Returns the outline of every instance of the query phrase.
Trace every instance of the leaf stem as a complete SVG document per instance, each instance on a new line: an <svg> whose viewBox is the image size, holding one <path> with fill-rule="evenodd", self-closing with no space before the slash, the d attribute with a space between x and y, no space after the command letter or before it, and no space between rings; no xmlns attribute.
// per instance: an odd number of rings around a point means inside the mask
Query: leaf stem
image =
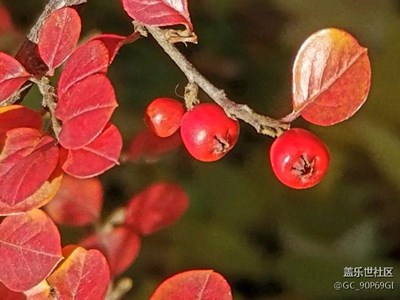
<svg viewBox="0 0 400 300"><path fill-rule="evenodd" d="M297 119L300 115L301 111L297 110L297 111L294 110L287 115L280 119L280 121L286 123L290 123Z"/></svg>
<svg viewBox="0 0 400 300"><path fill-rule="evenodd" d="M196 83L210 98L224 109L228 116L235 119L240 119L255 128L258 133L274 137L278 136L291 126L287 123L257 113L246 104L239 104L229 99L224 91L216 87L198 71L174 45L169 42L164 30L154 26L145 26L146 29L163 49L166 53L175 63L185 75L190 83Z"/></svg>

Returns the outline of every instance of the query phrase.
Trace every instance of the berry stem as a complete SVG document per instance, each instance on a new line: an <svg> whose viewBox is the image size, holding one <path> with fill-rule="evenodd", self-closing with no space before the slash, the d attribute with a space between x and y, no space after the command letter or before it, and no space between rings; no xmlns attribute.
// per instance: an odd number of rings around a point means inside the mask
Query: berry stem
<svg viewBox="0 0 400 300"><path fill-rule="evenodd" d="M175 63L185 75L190 83L195 83L215 102L224 109L227 115L234 119L240 119L255 128L258 133L274 137L278 136L291 126L287 123L257 113L247 105L243 104L239 104L229 99L224 91L216 87L198 71L174 45L169 42L164 30L154 26L145 26L146 29L163 49L166 53Z"/></svg>
<svg viewBox="0 0 400 300"><path fill-rule="evenodd" d="M190 110L196 105L200 102L198 98L199 87L196 83L192 82L189 82L185 87L185 91L184 95L185 103L187 109Z"/></svg>

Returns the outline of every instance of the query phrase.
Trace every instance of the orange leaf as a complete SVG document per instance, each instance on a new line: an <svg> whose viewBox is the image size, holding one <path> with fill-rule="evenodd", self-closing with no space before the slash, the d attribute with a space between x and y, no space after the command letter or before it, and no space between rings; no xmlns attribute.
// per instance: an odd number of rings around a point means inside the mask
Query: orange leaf
<svg viewBox="0 0 400 300"><path fill-rule="evenodd" d="M8 215L20 212L24 212L46 205L50 200L54 198L60 187L64 173L59 165L46 181L35 193L24 200L15 205L11 205L11 206L4 202L0 202L0 215Z"/></svg>
<svg viewBox="0 0 400 300"><path fill-rule="evenodd" d="M149 300L227 300L231 300L232 296L230 286L222 276L212 270L193 270L180 273L164 281L157 289Z"/></svg>
<svg viewBox="0 0 400 300"><path fill-rule="evenodd" d="M43 212L43 211L35 209L29 212L6 217L0 225L0 256L2 259L0 266L0 281L11 290L16 291L24 291L32 288L48 276L61 259L61 252L60 235L57 228L50 218Z"/></svg>
<svg viewBox="0 0 400 300"><path fill-rule="evenodd" d="M295 115L301 114L303 118L312 123L325 126L333 125L349 118L356 113L366 100L369 92L371 77L371 72L367 49L359 45L356 39L344 31L337 29L324 29L313 34L302 44L295 61L293 71L293 106Z"/></svg>
<svg viewBox="0 0 400 300"><path fill-rule="evenodd" d="M46 280L44 280L35 286L31 289L24 291L27 300L47 300L54 299L51 294L51 288L49 284L48 284Z"/></svg>
<svg viewBox="0 0 400 300"><path fill-rule="evenodd" d="M58 149L54 140L49 136L44 135L36 129L30 128L18 128L7 131L5 134L0 134L0 148L2 139L4 141L4 145L0 153L0 181L2 184L0 191L0 203L13 207L17 205L31 196L47 181L57 166L58 160Z"/></svg>
<svg viewBox="0 0 400 300"><path fill-rule="evenodd" d="M23 127L34 128L40 130L42 126L42 119L40 114L24 106L20 105L8 105L10 106L0 107L0 134L12 129Z"/></svg>
<svg viewBox="0 0 400 300"><path fill-rule="evenodd" d="M98 178L86 179L79 179L66 175L65 174L60 188L53 200L46 206L46 211L56 223L63 224L81 226L95 222L99 217L103 201L103 191L101 183Z"/></svg>
<svg viewBox="0 0 400 300"><path fill-rule="evenodd" d="M103 299L107 291L110 279L109 269L105 257L97 250L89 250L79 247L70 245L63 248L63 254L66 258L48 278L47 281L54 290L55 298L60 300L65 299L73 299L77 300L90 299Z"/></svg>

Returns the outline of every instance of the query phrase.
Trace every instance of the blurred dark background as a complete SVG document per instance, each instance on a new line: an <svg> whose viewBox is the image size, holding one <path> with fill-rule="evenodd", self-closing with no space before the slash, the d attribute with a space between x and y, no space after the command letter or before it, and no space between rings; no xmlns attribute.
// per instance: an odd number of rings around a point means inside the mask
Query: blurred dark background
<svg viewBox="0 0 400 300"><path fill-rule="evenodd" d="M106 195L104 217L153 181L175 181L187 190L191 204L185 216L175 225L144 239L140 257L124 275L133 278L134 286L125 299L147 299L156 286L167 277L184 270L211 268L223 274L231 284L235 299L394 299L400 296L400 56L400 1L391 0L367 0L359 1L337 0L257 0L199 0L189 2L193 24L199 39L199 45L178 46L201 72L236 101L248 104L259 112L278 118L291 111L291 69L298 48L309 35L322 28L337 27L350 31L369 52L373 74L370 96L364 107L350 120L329 128L312 126L299 119L292 126L309 128L325 141L331 151L331 167L324 181L314 188L303 191L292 190L279 183L272 174L267 153L273 139L257 135L252 127L242 124L240 139L235 149L219 162L207 164L194 161L182 148L153 162L125 163L101 176ZM153 98L161 96L181 97L186 79L152 39L148 38L123 47L109 72L116 89L120 105L112 119L122 131L127 146L134 135L145 128L142 117L145 107ZM129 18L125 14L119 1L90 1L82 9L84 37L101 32L129 34L132 29ZM383 281L395 281L395 291L334 291L333 283L343 280L344 267L394 267L394 278ZM26 33L47 1L10 0L1 2L10 10L14 24L20 32ZM76 237L85 232L63 228L63 243L77 242ZM19 40L2 40L0 49L15 52ZM27 102L33 105L41 102L34 90ZM203 94L201 100L210 101Z"/></svg>

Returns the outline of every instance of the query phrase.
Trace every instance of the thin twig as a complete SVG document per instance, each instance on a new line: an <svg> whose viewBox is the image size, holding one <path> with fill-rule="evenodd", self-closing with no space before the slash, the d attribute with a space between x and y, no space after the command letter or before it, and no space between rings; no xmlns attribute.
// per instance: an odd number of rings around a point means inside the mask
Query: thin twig
<svg viewBox="0 0 400 300"><path fill-rule="evenodd" d="M229 99L223 90L216 87L199 72L176 47L169 42L163 30L157 27L151 26L144 26L163 49L176 64L185 75L190 83L195 83L214 101L223 108L230 117L244 121L254 127L258 133L275 137L280 135L284 131L288 129L290 125L275 119L256 113L247 105L243 104L239 104Z"/></svg>

